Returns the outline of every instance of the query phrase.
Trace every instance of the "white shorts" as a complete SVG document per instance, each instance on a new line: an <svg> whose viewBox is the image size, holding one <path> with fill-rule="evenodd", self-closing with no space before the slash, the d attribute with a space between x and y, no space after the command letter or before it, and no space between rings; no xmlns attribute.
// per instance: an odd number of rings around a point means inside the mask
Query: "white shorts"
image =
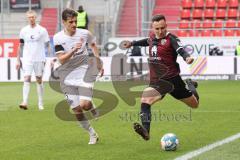
<svg viewBox="0 0 240 160"><path fill-rule="evenodd" d="M68 91L63 92L65 93L65 95L66 99L71 108L72 109L78 107L80 104L80 100L83 100L92 101L93 92L93 88L78 87L74 86L68 86Z"/></svg>
<svg viewBox="0 0 240 160"><path fill-rule="evenodd" d="M23 70L24 76L31 76L33 71L34 71L36 77L37 76L43 76L45 64L45 62L23 62Z"/></svg>
<svg viewBox="0 0 240 160"><path fill-rule="evenodd" d="M80 105L80 100L85 100L92 101L93 94L93 90L94 84L93 80L88 80L88 78L85 78L85 73L86 75L87 68L83 67L81 67L76 70L72 71L69 75L67 75L64 81L64 83L65 87L63 88L62 89L65 95L68 102L72 109L75 108Z"/></svg>

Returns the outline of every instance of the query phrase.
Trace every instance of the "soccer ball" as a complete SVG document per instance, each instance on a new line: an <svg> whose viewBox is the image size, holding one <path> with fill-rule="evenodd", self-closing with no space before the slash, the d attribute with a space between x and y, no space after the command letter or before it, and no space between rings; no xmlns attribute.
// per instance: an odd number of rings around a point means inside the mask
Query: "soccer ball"
<svg viewBox="0 0 240 160"><path fill-rule="evenodd" d="M179 141L176 135L172 133L168 133L164 135L163 136L161 139L161 148L166 151L175 151L177 148L179 144Z"/></svg>

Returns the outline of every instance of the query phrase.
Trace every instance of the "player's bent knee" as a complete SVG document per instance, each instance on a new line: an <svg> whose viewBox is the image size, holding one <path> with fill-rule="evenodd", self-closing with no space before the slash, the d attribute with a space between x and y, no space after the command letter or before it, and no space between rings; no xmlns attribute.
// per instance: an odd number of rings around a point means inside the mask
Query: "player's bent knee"
<svg viewBox="0 0 240 160"><path fill-rule="evenodd" d="M194 109L198 108L199 104L198 101L195 101L191 103L190 107Z"/></svg>
<svg viewBox="0 0 240 160"><path fill-rule="evenodd" d="M145 98L147 97L142 97L141 99L141 103L145 103L151 105L152 105L154 101L154 98L149 98L151 97Z"/></svg>
<svg viewBox="0 0 240 160"><path fill-rule="evenodd" d="M81 106L78 106L72 109L75 114L81 114L82 113L82 109Z"/></svg>
<svg viewBox="0 0 240 160"><path fill-rule="evenodd" d="M42 82L42 77L38 77L37 75L36 80L38 84L41 84Z"/></svg>
<svg viewBox="0 0 240 160"><path fill-rule="evenodd" d="M80 104L80 105L82 109L88 111L86 110L90 110L92 106L91 101L82 101Z"/></svg>

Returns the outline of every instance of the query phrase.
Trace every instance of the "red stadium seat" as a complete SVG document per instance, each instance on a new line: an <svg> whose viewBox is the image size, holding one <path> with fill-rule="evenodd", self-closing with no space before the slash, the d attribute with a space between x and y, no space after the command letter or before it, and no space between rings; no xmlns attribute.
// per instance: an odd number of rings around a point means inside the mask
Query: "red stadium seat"
<svg viewBox="0 0 240 160"><path fill-rule="evenodd" d="M205 9L204 12L204 18L207 19L213 19L214 17L214 10L212 9Z"/></svg>
<svg viewBox="0 0 240 160"><path fill-rule="evenodd" d="M240 30L236 30L236 36L240 36Z"/></svg>
<svg viewBox="0 0 240 160"><path fill-rule="evenodd" d="M219 19L225 19L226 15L226 10L224 9L218 9L216 12L216 18Z"/></svg>
<svg viewBox="0 0 240 160"><path fill-rule="evenodd" d="M226 21L226 23L225 27L228 28L235 28L236 26L236 21L231 19L230 19Z"/></svg>
<svg viewBox="0 0 240 160"><path fill-rule="evenodd" d="M211 35L211 31L209 30L205 30L201 31L201 36L208 37L212 36Z"/></svg>
<svg viewBox="0 0 240 160"><path fill-rule="evenodd" d="M229 7L232 8L238 8L239 4L239 1L237 0L229 0Z"/></svg>
<svg viewBox="0 0 240 160"><path fill-rule="evenodd" d="M240 28L240 21L237 22L237 27Z"/></svg>
<svg viewBox="0 0 240 160"><path fill-rule="evenodd" d="M227 6L227 0L217 0L217 8L226 8Z"/></svg>
<svg viewBox="0 0 240 160"><path fill-rule="evenodd" d="M212 28L212 20L209 20L207 19L203 21L202 26L204 28Z"/></svg>
<svg viewBox="0 0 240 160"><path fill-rule="evenodd" d="M235 34L234 30L224 30L224 36L234 36Z"/></svg>
<svg viewBox="0 0 240 160"><path fill-rule="evenodd" d="M213 30L212 33L213 36L222 36L222 30Z"/></svg>
<svg viewBox="0 0 240 160"><path fill-rule="evenodd" d="M202 10L200 9L194 9L192 14L192 18L195 19L202 19Z"/></svg>
<svg viewBox="0 0 240 160"><path fill-rule="evenodd" d="M193 8L192 7L192 0L182 0L182 8L187 9Z"/></svg>
<svg viewBox="0 0 240 160"><path fill-rule="evenodd" d="M206 8L215 8L215 0L206 0L205 4L206 2Z"/></svg>
<svg viewBox="0 0 240 160"><path fill-rule="evenodd" d="M230 18L236 19L238 16L238 10L236 9L229 9L227 13L227 17Z"/></svg>
<svg viewBox="0 0 240 160"><path fill-rule="evenodd" d="M187 31L185 30L178 30L177 35L180 37L187 37Z"/></svg>
<svg viewBox="0 0 240 160"><path fill-rule="evenodd" d="M214 28L222 28L223 26L223 20L219 19L215 21L214 24Z"/></svg>
<svg viewBox="0 0 240 160"><path fill-rule="evenodd" d="M195 35L193 36L200 37L202 36L202 31L199 30L195 30Z"/></svg>
<svg viewBox="0 0 240 160"><path fill-rule="evenodd" d="M189 20L181 20L179 24L179 28L181 29L185 29L189 28L189 22L190 24Z"/></svg>
<svg viewBox="0 0 240 160"><path fill-rule="evenodd" d="M191 13L189 9L183 9L181 12L181 19L190 19L191 15Z"/></svg>
<svg viewBox="0 0 240 160"><path fill-rule="evenodd" d="M189 33L189 37L193 37L194 35L194 30L189 30L188 33Z"/></svg>
<svg viewBox="0 0 240 160"><path fill-rule="evenodd" d="M196 28L197 29L202 28L202 25L200 20L196 19L192 21L191 24L191 28L195 29Z"/></svg>
<svg viewBox="0 0 240 160"><path fill-rule="evenodd" d="M197 8L202 9L204 6L204 0L194 0L194 8Z"/></svg>

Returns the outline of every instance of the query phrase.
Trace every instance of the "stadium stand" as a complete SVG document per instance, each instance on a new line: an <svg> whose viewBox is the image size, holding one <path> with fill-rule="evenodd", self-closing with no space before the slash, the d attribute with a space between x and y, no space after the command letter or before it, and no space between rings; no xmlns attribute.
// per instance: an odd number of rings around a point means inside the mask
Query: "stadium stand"
<svg viewBox="0 0 240 160"><path fill-rule="evenodd" d="M168 22L168 29L173 33L175 33L175 31L179 24L175 22L178 22L179 18L180 9L179 6L181 6L181 1L177 0L167 0L169 1L163 0L156 0L155 3L155 7L153 11L153 15L157 14L161 14L165 15L166 18ZM187 10L183 10L185 11L181 13L181 17L184 17L181 19L190 19L190 10L186 9Z"/></svg>
<svg viewBox="0 0 240 160"><path fill-rule="evenodd" d="M206 9L205 8L203 17L206 19L213 19L214 17L214 10L212 9Z"/></svg>
<svg viewBox="0 0 240 160"><path fill-rule="evenodd" d="M220 8L226 9L227 5L227 0L217 0L217 6L218 10Z"/></svg>
<svg viewBox="0 0 240 160"><path fill-rule="evenodd" d="M215 0L206 0L205 5L206 8L209 9L214 9L215 7Z"/></svg>
<svg viewBox="0 0 240 160"><path fill-rule="evenodd" d="M202 27L205 28L212 28L212 20L206 19L202 22Z"/></svg>
<svg viewBox="0 0 240 160"><path fill-rule="evenodd" d="M182 0L182 8L187 9L191 9L192 7L192 0Z"/></svg>
<svg viewBox="0 0 240 160"><path fill-rule="evenodd" d="M232 19L236 19L238 16L238 10L237 9L229 8L227 14L227 18L231 19L230 18Z"/></svg>
<svg viewBox="0 0 240 160"><path fill-rule="evenodd" d="M179 24L179 28L181 29L185 29L189 28L189 25L190 21L188 20L181 20Z"/></svg>
<svg viewBox="0 0 240 160"><path fill-rule="evenodd" d="M120 18L119 25L117 33L117 35L123 35L134 36L138 35L137 31L137 27L136 20L137 22L136 6L137 8L136 0L126 0L128 1L124 1L124 2L121 13L120 14ZM140 8L141 7L139 3L138 7L139 15L141 15ZM141 18L138 19L139 23L138 24L141 24ZM139 30L141 26L139 25Z"/></svg>
<svg viewBox="0 0 240 160"><path fill-rule="evenodd" d="M229 7L232 8L238 8L239 6L239 1L237 0L229 0Z"/></svg>
<svg viewBox="0 0 240 160"><path fill-rule="evenodd" d="M201 31L201 36L205 37L206 36L211 36L211 31L209 30L205 30Z"/></svg>
<svg viewBox="0 0 240 160"><path fill-rule="evenodd" d="M228 30L224 30L224 36L234 36L235 35L235 31L234 30L226 29Z"/></svg>
<svg viewBox="0 0 240 160"><path fill-rule="evenodd" d="M49 34L50 37L52 37L55 33L57 30L58 19L56 18L58 17L57 14L57 8L44 8L42 11L42 17L40 23L40 25L44 26L47 30Z"/></svg>
<svg viewBox="0 0 240 160"><path fill-rule="evenodd" d="M194 9L192 14L192 18L195 19L202 19L202 14L203 16L202 9Z"/></svg>
<svg viewBox="0 0 240 160"><path fill-rule="evenodd" d="M204 0L195 0L194 3L194 8L203 9L204 5Z"/></svg>
<svg viewBox="0 0 240 160"><path fill-rule="evenodd" d="M213 30L213 36L222 36L223 34L222 35L222 30Z"/></svg>
<svg viewBox="0 0 240 160"><path fill-rule="evenodd" d="M236 26L236 20L228 19L226 22L226 23L225 27L228 28L235 28Z"/></svg>
<svg viewBox="0 0 240 160"><path fill-rule="evenodd" d="M182 30L185 30L186 34L184 32L178 31L178 36L234 36L238 36L240 33L239 29L240 25L239 19L240 9L238 0L182 0L180 6L181 4L181 12L178 23L179 23L178 28ZM189 25L184 23L190 23L190 27L193 29L192 34L188 31ZM204 29L203 32L199 30Z"/></svg>
<svg viewBox="0 0 240 160"><path fill-rule="evenodd" d="M190 9L183 9L181 12L181 19L190 19L191 17L191 13Z"/></svg>

